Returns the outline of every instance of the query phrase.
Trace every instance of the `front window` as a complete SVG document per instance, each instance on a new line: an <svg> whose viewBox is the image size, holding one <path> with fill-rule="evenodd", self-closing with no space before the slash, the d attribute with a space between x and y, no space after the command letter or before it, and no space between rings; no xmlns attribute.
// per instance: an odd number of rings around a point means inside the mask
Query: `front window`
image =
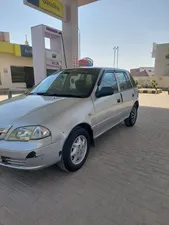
<svg viewBox="0 0 169 225"><path fill-rule="evenodd" d="M74 97L88 97L91 93L95 85L97 79L99 75L100 69L96 69L92 68L93 69L72 69L64 70L54 75L52 75L48 77L44 80L36 87L29 93L31 94L44 95L49 96L53 96Z"/></svg>
<svg viewBox="0 0 169 225"><path fill-rule="evenodd" d="M100 88L105 87L112 87L114 92L114 93L118 93L118 87L117 82L115 76L113 72L105 72L105 73L102 78L101 85L100 83Z"/></svg>

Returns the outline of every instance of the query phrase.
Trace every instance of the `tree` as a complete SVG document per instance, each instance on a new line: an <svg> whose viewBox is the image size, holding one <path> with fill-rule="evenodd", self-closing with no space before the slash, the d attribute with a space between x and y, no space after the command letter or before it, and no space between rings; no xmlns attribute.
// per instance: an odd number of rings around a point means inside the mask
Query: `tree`
<svg viewBox="0 0 169 225"><path fill-rule="evenodd" d="M156 93L157 91L157 89L158 83L154 80L151 81L151 86L156 89Z"/></svg>

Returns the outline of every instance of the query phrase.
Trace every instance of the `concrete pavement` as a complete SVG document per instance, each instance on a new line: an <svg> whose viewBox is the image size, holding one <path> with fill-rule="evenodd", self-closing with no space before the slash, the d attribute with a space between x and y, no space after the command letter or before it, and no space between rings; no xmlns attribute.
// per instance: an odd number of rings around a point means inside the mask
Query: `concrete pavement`
<svg viewBox="0 0 169 225"><path fill-rule="evenodd" d="M104 225L169 225L169 96L165 94L158 95L140 95L140 106L138 122L134 128L127 128L122 124L114 128L105 134L96 141L96 147L92 148L88 160L81 170L75 173L66 173L61 171L55 166L49 168L41 171L29 172L13 170L5 168L0 168L0 225Z"/></svg>

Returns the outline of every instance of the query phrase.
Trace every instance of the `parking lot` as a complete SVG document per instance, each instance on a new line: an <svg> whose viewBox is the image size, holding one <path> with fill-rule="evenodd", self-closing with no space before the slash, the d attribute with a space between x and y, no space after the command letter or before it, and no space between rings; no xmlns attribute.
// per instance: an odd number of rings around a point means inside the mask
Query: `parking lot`
<svg viewBox="0 0 169 225"><path fill-rule="evenodd" d="M97 140L95 148L92 147L88 160L81 170L75 173L66 173L61 171L55 166L49 168L41 171L29 172L13 170L5 168L0 168L0 225L105 225L169 225L169 95L163 93L158 95L151 95L141 94L139 116L136 126L132 128L128 128L121 124L105 134Z"/></svg>

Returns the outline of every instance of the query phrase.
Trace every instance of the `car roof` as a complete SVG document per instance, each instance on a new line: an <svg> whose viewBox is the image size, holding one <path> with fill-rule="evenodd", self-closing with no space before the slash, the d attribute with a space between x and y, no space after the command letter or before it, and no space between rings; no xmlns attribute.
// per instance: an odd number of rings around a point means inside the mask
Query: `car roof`
<svg viewBox="0 0 169 225"><path fill-rule="evenodd" d="M107 70L111 70L122 71L126 71L128 70L118 68L108 67L78 67L74 68L71 68L70 70L73 69L94 69ZM68 69L67 67L68 71L70 69ZM66 69L65 69L65 70L66 70Z"/></svg>

